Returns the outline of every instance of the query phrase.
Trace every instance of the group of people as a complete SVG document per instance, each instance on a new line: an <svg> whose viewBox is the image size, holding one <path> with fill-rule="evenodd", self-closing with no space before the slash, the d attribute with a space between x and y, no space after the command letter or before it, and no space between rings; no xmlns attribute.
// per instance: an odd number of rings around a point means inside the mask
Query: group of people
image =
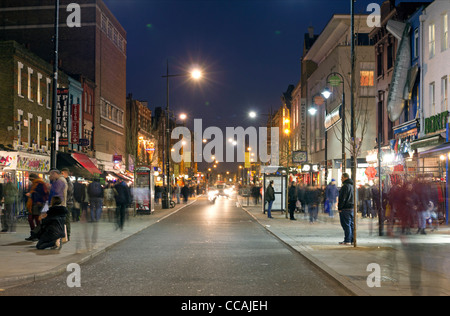
<svg viewBox="0 0 450 316"><path fill-rule="evenodd" d="M172 194L171 197L172 199L176 199L176 204L180 204L182 198L184 203L187 203L188 199L197 195L201 194L203 190L199 185L190 185L186 182L181 186L177 183L171 187ZM167 187L163 186L156 185L154 193L155 203L159 204L163 194L167 192Z"/></svg>
<svg viewBox="0 0 450 316"><path fill-rule="evenodd" d="M29 173L29 179L30 183L28 191L25 195L26 201L26 208L30 230L30 236L25 240L30 241L37 241L36 249L57 248L62 247L62 241L69 241L71 233L71 221L78 222L82 217L91 222L98 222L102 215L103 205L109 206L114 205L116 210L117 228L123 229L126 213L126 209L132 201L131 193L126 183L120 180L115 184L109 183L104 189L97 178L87 185L77 180L73 183L69 177L69 169L55 170L49 172L49 183L46 182L35 173ZM0 199L4 201L3 217L9 220L4 220L2 232L15 231L14 218L17 211L12 209L18 205L18 191L17 186L11 180L2 186Z"/></svg>
<svg viewBox="0 0 450 316"><path fill-rule="evenodd" d="M341 225L344 231L344 240L339 243L347 245L353 243L353 229L354 203L353 199L354 193L354 185L348 174L344 173L342 176L342 186L340 190L337 189L334 178L331 182L324 190L320 191L319 189L309 186L305 188L302 186L296 186L295 182L291 183L288 190L288 208L290 216L290 220L296 220L294 214L296 209L300 209L304 211L308 209L310 223L314 223L317 219L319 206L323 200L324 210L332 216L335 210L338 209ZM271 180L265 191L265 200L268 204L267 211L268 218L272 218L271 213L272 206L276 198L273 186L273 180Z"/></svg>

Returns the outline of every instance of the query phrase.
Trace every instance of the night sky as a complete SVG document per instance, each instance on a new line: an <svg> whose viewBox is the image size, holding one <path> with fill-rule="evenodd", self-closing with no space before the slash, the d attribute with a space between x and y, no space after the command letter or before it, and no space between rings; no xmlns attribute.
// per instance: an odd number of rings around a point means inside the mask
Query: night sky
<svg viewBox="0 0 450 316"><path fill-rule="evenodd" d="M303 38L309 26L313 26L316 34L320 34L333 14L350 14L350 0L103 0L127 32L127 90L135 99L148 101L150 109L166 105L166 82L161 76L165 74L168 59L171 74L185 73L195 66L202 67L206 77L200 82L194 82L185 78L173 78L170 82L170 106L176 115L185 112L188 116L187 126L192 126L193 118L203 118L203 127L216 126L223 128L227 126L264 126L268 118L260 115L258 121L248 118L248 112L254 110L260 113L269 113L271 106L275 111L281 104L281 96L290 84L296 85L300 78L300 60L303 48ZM381 4L383 0L357 0L355 10L357 14L369 14L366 10L369 3L375 2Z"/></svg>

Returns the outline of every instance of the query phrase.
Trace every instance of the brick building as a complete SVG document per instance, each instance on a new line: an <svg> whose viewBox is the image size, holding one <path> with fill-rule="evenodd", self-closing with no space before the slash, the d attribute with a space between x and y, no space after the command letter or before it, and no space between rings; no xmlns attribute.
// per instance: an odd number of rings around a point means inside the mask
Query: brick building
<svg viewBox="0 0 450 316"><path fill-rule="evenodd" d="M86 97L83 101L89 102L89 96L93 91L92 112L89 114L89 104L83 114L87 114L93 125L85 122L86 132L93 132L91 148L99 166L105 170L125 170L124 164L120 161L113 162L113 157L125 157L126 152L125 135L126 89L126 32L102 0L80 0L76 2L80 5L81 21L81 27L69 27L67 23L68 18L71 13L67 11L67 6L74 1L66 0L61 0L60 17L59 66L65 72L72 75L80 75L91 81L95 85L89 85L83 93ZM24 45L37 55L48 62L53 62L53 50L54 20L55 0L4 0L0 9L0 40L7 40L12 39Z"/></svg>

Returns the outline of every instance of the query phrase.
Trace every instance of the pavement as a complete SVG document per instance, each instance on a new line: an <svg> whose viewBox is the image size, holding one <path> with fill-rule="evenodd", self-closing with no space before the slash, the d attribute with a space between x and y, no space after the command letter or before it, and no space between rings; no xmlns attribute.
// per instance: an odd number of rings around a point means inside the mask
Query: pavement
<svg viewBox="0 0 450 316"><path fill-rule="evenodd" d="M327 214L319 212L318 220L311 225L308 214L300 213L295 213L296 221L287 219L285 213L277 212L272 212L273 219L267 218L267 214L263 214L262 205L247 205L247 199L239 199L242 207L256 220L272 234L307 258L318 267L342 284L355 295L362 296L425 296L450 295L450 227L440 225L437 230L432 231L431 227L426 229L426 235L416 234L416 230L412 229L409 235L400 234L398 229L394 227L392 236L379 236L378 229L378 219L361 218L360 213L356 221L357 233L357 245L340 245L339 242L343 241L344 235L339 219L338 212L333 219Z"/></svg>
<svg viewBox="0 0 450 316"><path fill-rule="evenodd" d="M123 230L117 229L112 215L104 209L100 221L95 223L83 221L77 222L71 222L71 234L70 241L64 244L60 250L36 250L36 242L29 242L24 240L30 235L30 229L26 219L16 224L16 233L0 233L0 292L9 287L15 286L52 277L67 272L67 266L72 263L81 264L108 250L108 249L193 203L195 203L196 199L190 199L187 204L179 204L171 209L162 209L161 205L156 205L152 215L141 215L133 216L132 209L125 223Z"/></svg>
<svg viewBox="0 0 450 316"><path fill-rule="evenodd" d="M362 296L450 295L450 227L441 225L437 231L427 230L427 235L412 235L378 236L378 219L357 218L357 247L337 244L344 239L338 216L331 218L326 214L320 213L315 224L309 224L309 217L302 213L295 213L297 221L292 221L279 212L272 212L273 219L269 219L262 212L261 205L247 205L247 199L239 199L240 206L271 234L308 259L319 268L356 295ZM67 273L67 266L71 263L81 264L106 251L111 247L173 214L197 200L193 199L186 204L180 204L171 209L164 209L157 205L152 215L129 216L123 230L117 230L114 223L105 210L102 221L96 223L80 222L72 223L72 233L70 242L64 244L61 250L37 250L34 242L28 242L24 239L29 236L28 222L17 223L16 233L0 233L0 291L10 287L51 277L63 273Z"/></svg>

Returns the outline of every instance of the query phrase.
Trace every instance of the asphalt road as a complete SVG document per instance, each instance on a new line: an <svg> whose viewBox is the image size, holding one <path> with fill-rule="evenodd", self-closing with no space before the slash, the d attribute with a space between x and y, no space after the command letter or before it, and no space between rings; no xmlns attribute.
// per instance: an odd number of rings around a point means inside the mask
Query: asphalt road
<svg viewBox="0 0 450 316"><path fill-rule="evenodd" d="M268 232L242 209L236 206L234 200L220 199L213 206L205 198L200 200L113 247L106 252L81 265L80 275L81 287L68 287L67 282L69 273L45 280L5 290L1 295L89 296L93 295L114 296L118 295L149 296L272 296L350 295L345 289L299 254L288 247Z"/></svg>

